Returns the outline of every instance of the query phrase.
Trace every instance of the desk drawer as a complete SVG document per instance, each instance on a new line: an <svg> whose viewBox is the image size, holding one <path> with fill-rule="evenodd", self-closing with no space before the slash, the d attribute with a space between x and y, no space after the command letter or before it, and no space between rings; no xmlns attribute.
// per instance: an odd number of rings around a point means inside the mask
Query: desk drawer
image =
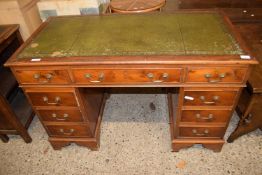
<svg viewBox="0 0 262 175"><path fill-rule="evenodd" d="M151 84L172 83L178 83L180 82L181 74L181 69L179 68L175 68L173 69L119 69L77 69L73 70L74 79L77 84L125 84L146 83Z"/></svg>
<svg viewBox="0 0 262 175"><path fill-rule="evenodd" d="M193 67L188 69L187 77L186 78L186 82L191 83L208 83L212 84L217 83L243 83L243 82L245 79L247 68L232 68L228 67L208 68L203 68Z"/></svg>
<svg viewBox="0 0 262 175"><path fill-rule="evenodd" d="M212 123L225 123L229 120L231 112L230 110L183 110L182 113L181 118L181 122L192 122L197 123L201 122Z"/></svg>
<svg viewBox="0 0 262 175"><path fill-rule="evenodd" d="M34 92L30 91L32 92L27 92L28 95L31 100L32 104L35 106L78 106L77 103L75 95L73 92Z"/></svg>
<svg viewBox="0 0 262 175"><path fill-rule="evenodd" d="M234 104L234 100L237 94L237 92L235 91L185 91L184 102L184 106L231 106Z"/></svg>
<svg viewBox="0 0 262 175"><path fill-rule="evenodd" d="M74 124L76 125L47 125L46 127L50 136L68 137L88 137L92 136L89 130L88 126L84 125L80 125Z"/></svg>
<svg viewBox="0 0 262 175"><path fill-rule="evenodd" d="M224 136L225 128L223 127L198 127L192 126L194 127L180 127L179 130L179 135L182 137L218 137L220 138Z"/></svg>
<svg viewBox="0 0 262 175"><path fill-rule="evenodd" d="M77 109L73 110L38 110L38 114L39 113L42 120L45 121L65 122L82 122L83 120L81 112Z"/></svg>
<svg viewBox="0 0 262 175"><path fill-rule="evenodd" d="M16 69L15 72L17 78L21 84L66 84L70 83L70 79L68 74L66 70L26 70L22 70Z"/></svg>

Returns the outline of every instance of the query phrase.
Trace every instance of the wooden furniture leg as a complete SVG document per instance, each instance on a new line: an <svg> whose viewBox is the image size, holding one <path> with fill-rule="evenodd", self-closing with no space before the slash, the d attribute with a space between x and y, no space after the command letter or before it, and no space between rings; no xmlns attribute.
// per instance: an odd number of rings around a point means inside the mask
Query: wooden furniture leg
<svg viewBox="0 0 262 175"><path fill-rule="evenodd" d="M32 141L32 139L25 128L20 128L22 129L18 131L20 136L21 136L26 143L31 143Z"/></svg>
<svg viewBox="0 0 262 175"><path fill-rule="evenodd" d="M24 127L22 127L21 131L19 130L17 131L21 134L20 135L26 143L31 143L32 141L32 139L27 130L33 119L35 114L33 111L30 116L29 116L27 121Z"/></svg>
<svg viewBox="0 0 262 175"><path fill-rule="evenodd" d="M9 137L8 136L4 134L0 134L0 139L5 143L7 143L9 141Z"/></svg>
<svg viewBox="0 0 262 175"><path fill-rule="evenodd" d="M195 143L173 143L172 146L172 151L175 152L179 152L180 149L192 147L194 144Z"/></svg>
<svg viewBox="0 0 262 175"><path fill-rule="evenodd" d="M79 138L57 139L49 138L49 142L50 142L54 150L60 150L64 147L70 145L72 143L74 143L80 146L88 147L89 149L93 151L97 151L98 150L100 146L99 142L99 138Z"/></svg>
<svg viewBox="0 0 262 175"><path fill-rule="evenodd" d="M199 143L205 148L212 150L215 152L220 152L223 146L224 142L224 140L222 139L190 139L192 140L186 139L174 139L172 142L172 148L174 152L178 152L180 149L187 148Z"/></svg>
<svg viewBox="0 0 262 175"><path fill-rule="evenodd" d="M202 144L202 146L206 148L214 151L215 152L220 152L222 149L224 142L220 142L222 143L218 143L214 144L212 143L206 144Z"/></svg>
<svg viewBox="0 0 262 175"><path fill-rule="evenodd" d="M27 129L32 120L33 116L34 118L34 112L33 114L32 110L28 110L30 114L31 115L27 118L26 117L28 116L18 116L25 114L19 112L16 114L13 110L6 99L4 99L0 94L0 103L3 108L1 110L1 117L6 118L6 121L8 121L8 125L12 125L13 129L8 130L10 131L5 131L4 128L2 129L2 133L4 130L6 134L11 134L13 133L18 134L23 138L26 143L28 143L32 142L32 138L30 136L27 131ZM24 126L19 119L20 118L25 118L27 119L25 124ZM21 106L17 105L18 106L14 105L14 107L18 107L14 110L21 108ZM24 98L22 102L26 102ZM25 109L28 107L30 107L25 105ZM26 125L28 126L25 126Z"/></svg>

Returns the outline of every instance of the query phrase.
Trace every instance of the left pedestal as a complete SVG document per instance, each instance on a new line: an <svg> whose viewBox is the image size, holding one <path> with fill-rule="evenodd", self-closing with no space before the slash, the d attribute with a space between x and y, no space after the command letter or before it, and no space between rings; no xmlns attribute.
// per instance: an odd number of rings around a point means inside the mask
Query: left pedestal
<svg viewBox="0 0 262 175"><path fill-rule="evenodd" d="M26 94L39 118L47 132L49 136L49 141L55 150L59 150L59 149L72 143L90 148L92 150L96 150L99 148L100 130L100 126L104 107L106 99L106 95L104 93L104 89L84 88L25 88Z"/></svg>

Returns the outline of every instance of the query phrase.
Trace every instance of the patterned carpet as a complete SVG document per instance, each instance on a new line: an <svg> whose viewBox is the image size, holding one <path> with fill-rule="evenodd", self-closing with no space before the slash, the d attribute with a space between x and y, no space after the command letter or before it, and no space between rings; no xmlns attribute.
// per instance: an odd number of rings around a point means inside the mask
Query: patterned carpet
<svg viewBox="0 0 262 175"><path fill-rule="evenodd" d="M48 137L36 116L30 127L29 132L33 139L33 143L25 144L19 136L11 136L9 143L4 143L0 142L0 175L40 175L44 174L59 175L65 175L69 174L80 175L91 175L95 174L108 175L126 175L141 174L160 175L164 174L195 175L215 175L230 174L237 175L241 174L246 175L262 175L262 132L258 130L239 138L232 143L226 143L220 153L215 153L198 145L188 149L184 149L177 153L171 151L171 145L168 121L167 100L165 95L160 94L156 95L132 94L117 94L111 96L107 102L102 124L101 135L101 146L99 151L90 151L89 149L75 145L71 145L62 149L61 151L54 151L48 141ZM230 134L236 125L238 118L235 113L231 121L227 132L226 137ZM154 103L155 109L151 108Z"/></svg>

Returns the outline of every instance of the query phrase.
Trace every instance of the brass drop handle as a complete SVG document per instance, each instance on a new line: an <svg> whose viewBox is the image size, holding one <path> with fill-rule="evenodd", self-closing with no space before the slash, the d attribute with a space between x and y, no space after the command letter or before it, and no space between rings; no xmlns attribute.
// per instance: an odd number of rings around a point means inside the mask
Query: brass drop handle
<svg viewBox="0 0 262 175"><path fill-rule="evenodd" d="M216 83L221 82L224 77L225 79L226 74L225 73L221 73L219 74L217 79L212 79L213 75L211 74L204 74L205 77L209 83Z"/></svg>
<svg viewBox="0 0 262 175"><path fill-rule="evenodd" d="M68 132L64 131L64 129L61 129L59 130L62 134L67 135L71 135L76 131L73 129L69 129Z"/></svg>
<svg viewBox="0 0 262 175"><path fill-rule="evenodd" d="M33 75L34 79L39 79L41 75L38 73L36 73Z"/></svg>
<svg viewBox="0 0 262 175"><path fill-rule="evenodd" d="M195 129L193 129L192 132L194 135L199 136L207 136L209 134L209 130L207 129L205 129L203 133L197 133L199 132Z"/></svg>
<svg viewBox="0 0 262 175"><path fill-rule="evenodd" d="M148 73L147 76L152 82L156 83L160 83L165 81L169 76L169 74L167 73L163 73L158 80L154 80L154 76L155 77L153 73Z"/></svg>
<svg viewBox="0 0 262 175"><path fill-rule="evenodd" d="M209 114L208 117L202 117L201 114L197 113L199 114L196 114L196 117L199 121L200 119L203 120L212 120L213 118L213 114Z"/></svg>
<svg viewBox="0 0 262 175"><path fill-rule="evenodd" d="M58 121L64 121L68 119L69 115L65 113L62 117L58 117L57 114L55 113L52 114L52 117L55 118L56 120L58 120ZM62 118L63 117L63 118Z"/></svg>
<svg viewBox="0 0 262 175"><path fill-rule="evenodd" d="M33 76L34 80L35 79L40 83L48 83L53 77L54 76L50 73L44 74L46 75L42 75L39 73L35 73ZM44 77L46 79L44 81L40 81L41 77Z"/></svg>
<svg viewBox="0 0 262 175"><path fill-rule="evenodd" d="M50 105L57 105L61 102L61 98L59 96L55 97L55 98L54 102L49 102L49 100L47 96L44 96L43 99L43 101Z"/></svg>
<svg viewBox="0 0 262 175"><path fill-rule="evenodd" d="M101 83L104 79L104 73L102 73L98 76L98 80L91 80L92 76L92 75L88 73L83 76L88 79L89 79L89 82L94 83Z"/></svg>
<svg viewBox="0 0 262 175"><path fill-rule="evenodd" d="M45 77L48 81L52 79L53 75L49 73L45 75Z"/></svg>
<svg viewBox="0 0 262 175"><path fill-rule="evenodd" d="M213 101L205 101L205 96L200 96L200 100L205 104L209 105L214 104L218 101L220 97L218 96L213 96Z"/></svg>

